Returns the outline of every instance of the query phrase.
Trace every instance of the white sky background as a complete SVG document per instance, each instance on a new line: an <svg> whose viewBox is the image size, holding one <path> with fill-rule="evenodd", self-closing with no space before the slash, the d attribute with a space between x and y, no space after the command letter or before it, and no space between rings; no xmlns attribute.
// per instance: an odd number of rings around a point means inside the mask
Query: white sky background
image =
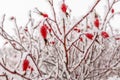
<svg viewBox="0 0 120 80"><path fill-rule="evenodd" d="M35 6L36 7L40 9L38 10L45 12L51 17L51 12L49 8L51 8L48 5L47 0L0 0L0 22L1 22L3 14L6 14L5 27L8 33L12 34L12 30L14 26L12 22L8 20L11 16L15 16L17 18L17 22L20 27L21 25L24 26L28 20L28 14L29 10L34 11ZM66 0L66 3L72 11L72 16L79 17L83 15L88 11L89 11L90 7L93 5L96 0ZM106 0L101 0L104 1L99 4L100 6L97 7L97 13L103 16L103 15L105 11L105 4L104 6L105 1L108 1ZM120 17L116 16L116 18L112 21L112 25L114 29L119 29L120 31ZM113 7L115 8L115 12L119 11L120 13L120 5L118 4L117 4ZM54 0L55 2L55 7L56 6L58 7L59 4L57 3L56 2L60 2L60 0ZM35 16L37 20L38 18L39 20L39 16ZM0 38L0 44L2 44L2 40ZM1 48L3 46L1 45L0 45ZM57 10L59 9L55 9ZM60 11L56 11L58 12ZM37 15L36 13L35 15Z"/></svg>
<svg viewBox="0 0 120 80"><path fill-rule="evenodd" d="M11 16L15 16L17 20L18 25L21 26L21 25L23 26L27 23L28 19L28 16L29 10L34 11L35 6L36 7L40 9L39 10L44 12L48 14L49 16L53 16L51 14L50 8L49 10L50 6L48 6L49 4L48 5L47 0L0 0L0 21L1 23L3 14L6 14L6 18L4 26L6 31L11 34L12 34L12 31L14 27L13 22L9 20ZM66 0L66 4L68 5L71 10L72 8L72 15L76 16L75 17L83 15L87 12L85 11L88 11L90 6L94 3L94 0L89 1L89 3L85 0L76 0L70 1L72 0ZM55 2L55 6L58 7L57 5L59 5L60 0L54 0ZM0 39L0 45L1 43L0 47L2 47L3 43L3 41L4 40ZM38 18L39 20L39 16L35 16L37 20ZM55 9L57 10L55 11L59 13L59 11L56 11L59 9ZM36 13L35 15L37 15Z"/></svg>
<svg viewBox="0 0 120 80"><path fill-rule="evenodd" d="M48 0L0 0L0 22L1 22L3 14L6 14L5 26L8 33L12 34L13 24L10 20L9 22L9 18L12 16L15 16L17 18L17 22L19 26L22 25L24 26L28 20L28 14L29 10L33 11L35 7L39 8L41 12L42 11L45 12L49 14L51 17L51 13L49 8L48 3L45 2ZM84 15L90 8L94 3L97 0L66 0L66 4L68 5L71 10L72 8L72 15L76 17ZM115 29L119 29L120 31L120 17L116 16L116 17L112 22L113 28ZM101 2L100 6L102 3L102 7L98 7L97 11L98 9L97 13L103 15L104 13L104 9L101 8L106 6L104 6L104 2ZM115 12L119 11L120 13L120 8L119 4L118 4L114 6L115 10ZM3 42L1 37L0 39L0 45L1 43L0 47L2 47ZM37 19L40 17L36 16L36 20ZM54 0L55 2L57 1L61 1L59 0ZM56 6L59 4L57 3L54 5ZM105 1L107 0L102 0ZM110 80L112 80L111 78Z"/></svg>

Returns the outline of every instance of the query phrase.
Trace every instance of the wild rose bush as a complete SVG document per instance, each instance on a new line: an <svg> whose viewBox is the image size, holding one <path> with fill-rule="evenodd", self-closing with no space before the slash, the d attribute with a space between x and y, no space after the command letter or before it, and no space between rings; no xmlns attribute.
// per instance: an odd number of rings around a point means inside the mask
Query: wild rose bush
<svg viewBox="0 0 120 80"><path fill-rule="evenodd" d="M107 6L108 8L106 11L105 17L103 18L94 10L98 9L95 7L103 0L97 0L87 13L81 18L77 19L72 19L71 15L68 9L69 7L65 2L64 0L62 2L59 9L62 15L57 16L56 13L54 6L54 1L52 0L48 0L48 2L52 9L53 15L52 19L47 13L44 13L37 8L35 8L35 14L33 15L38 15L43 17L44 18L37 23L39 24L34 24L34 20L35 20L32 16L31 11L29 14L29 19L28 23L24 26L19 27L19 25L17 25L17 20L14 16L9 19L15 23L15 30L16 36L10 36L7 31L4 30L4 26L3 24L5 20L5 15L3 16L3 20L0 27L0 35L4 38L6 42L4 44L3 48L1 49L0 62L0 78L3 80L99 80L101 79L106 80L107 78L115 75L120 76L120 63L119 65L120 59L120 37L118 34L114 34L114 32L111 25L110 24L110 20L114 18L115 15L119 15L120 13L120 12L116 12L113 8L114 5L120 1L118 0L114 0L111 2L108 0Z"/></svg>

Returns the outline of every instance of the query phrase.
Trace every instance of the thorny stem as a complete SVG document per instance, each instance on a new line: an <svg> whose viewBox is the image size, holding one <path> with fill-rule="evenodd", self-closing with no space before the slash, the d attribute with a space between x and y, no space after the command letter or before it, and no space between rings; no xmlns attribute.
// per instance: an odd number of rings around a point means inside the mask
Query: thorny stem
<svg viewBox="0 0 120 80"><path fill-rule="evenodd" d="M111 6L109 6L109 9L103 21L102 27L101 30L103 30L105 24L110 11L111 11L112 8L115 2L115 0L114 0Z"/></svg>
<svg viewBox="0 0 120 80"><path fill-rule="evenodd" d="M1 67L2 67L7 71L12 74L15 74L27 80L32 80L30 78L26 77L24 76L26 75L23 75L15 71L12 71L7 68L1 63L0 62Z"/></svg>
<svg viewBox="0 0 120 80"><path fill-rule="evenodd" d="M63 32L64 34L63 39L59 39L61 38L56 34L56 32L52 26L50 22L50 21L56 24L57 30L58 28L57 33L58 31L61 35L62 34L60 30L59 26L57 22L56 14L55 9L53 5L53 0L48 0L53 10L54 19L49 18L49 17L44 20L46 21L49 26L52 30L52 32L57 40L62 44L64 51L62 50L60 51L56 45L56 47L54 46L56 48L56 52L52 52L52 53L56 53L57 52L59 56L57 56L57 58L59 61L55 62L58 63L57 68L58 66L57 77L60 77L59 74L60 72L64 72L63 71L61 68L63 65L61 66L62 62L64 65L66 69L66 72L69 73L69 74L71 78L72 74L78 75L79 74L79 76L84 75L84 79L90 78L92 77L96 77L100 75L101 76L108 72L109 71L113 68L117 66L120 62L120 60L117 60L117 62L111 66L110 64L112 60L116 55L118 51L115 53L112 54L114 55L111 59L110 57L109 67L108 65L107 69L102 69L99 67L98 67L99 69L97 70L104 70L102 73L102 71L97 74L91 74L91 72L97 71L96 66L93 71L90 69L91 67L95 67L93 65L93 63L97 63L95 62L100 59L101 61L102 54L104 50L103 49L99 49L102 51L99 53L94 52L93 50L96 50L96 48L92 47L95 45L96 47L95 40L97 43L97 39L99 43L98 35L97 34L95 35L93 40L91 40L92 42L88 45L89 42L86 42L89 40L86 40L85 45L84 44L80 45L84 47L87 49L82 49L82 51L79 47L79 43L78 45L74 44L77 43L79 39L79 38L72 42L72 43L68 48L67 41L67 37L74 28L78 26L85 18L86 20L86 26L89 23L87 18L90 13L94 10L97 5L101 0L97 0L97 1L87 14L83 16L83 18L78 21L66 34L66 29L67 29L65 24L65 20L63 18ZM29 32L27 32L29 35L26 34L27 38L29 37L30 41L30 46L28 46L33 48L29 48L31 52L31 53L35 53L37 52L37 59L33 59L35 58L31 55L33 54L29 54L28 55L31 59L34 64L36 69L37 69L38 75L40 75L40 77L43 77L44 74L41 74L45 72L40 71L39 66L38 68L39 60L39 59L41 55L38 53L40 53L40 45L41 45L37 39L35 40L31 36ZM0 35L2 35L5 39L9 41L12 46L12 42L14 42L20 45L26 51L27 51L23 45L18 41L17 41L14 39L8 34L4 31L3 26L4 21L5 17L5 15L3 16L2 27L0 27L0 28L2 32ZM107 21L107 18L109 13L112 8L112 7L115 2L116 1L114 0L114 1L111 6L109 0L108 1L109 10L104 19L104 21L102 25L102 29L108 22L109 24L110 29L111 27L111 32L112 30L111 26L112 27L109 22L111 18L115 15L112 15ZM4 61L3 59L3 63L0 63L0 66L4 68L7 71L12 74L15 74L22 77L23 78L27 80L32 80L24 75L17 73L19 72L9 70L6 66ZM31 22L31 28L32 26L33 28L33 32L34 32L42 21L39 21L38 25L34 26L34 28L32 20L31 15L30 13L30 20L28 22L26 26ZM84 71L88 70L88 72L83 72L77 74L78 67L80 67L81 70L81 66L84 66L85 64L85 70ZM77 53L78 51L84 54L81 55L83 55L82 59L79 60L79 57L77 60L76 57L77 56L79 55ZM39 48L34 47L33 47L32 43L33 45L32 39L37 43L39 44ZM51 62L49 62L46 60L47 61L42 61L44 62L50 64L48 65L52 65L57 66ZM22 49L19 49L14 46L12 47L18 51L22 51ZM89 60L89 55L91 60L89 64L88 63L87 65L85 61ZM2 75L0 75L1 76L6 76L6 79L8 80L8 75L4 74ZM65 54L65 57L66 61L63 61L63 54ZM20 33L17 26L18 33L18 35L20 39ZM48 55L53 58L56 56L49 54ZM69 52L73 54L71 58L71 54L69 57ZM92 49L92 56L91 54L91 48L94 48ZM86 67L86 65L89 66L90 68L89 68ZM35 52L34 48L38 51ZM89 30L85 30L86 33ZM75 49L72 49L72 47L75 47ZM116 2L119 1L120 1L120 0L117 0ZM16 25L18 24L15 21ZM98 44L101 45L105 45L103 44ZM94 58L94 53L95 53L95 57ZM49 66L45 66L48 67L49 69ZM56 79L57 80L59 78L56 78ZM65 52L65 53L62 52L66 51ZM84 64L81 63L85 62L84 63ZM88 46L87 48L85 47ZM68 67L71 66L73 67ZM52 71L55 72L57 71ZM98 62L100 62L99 60ZM45 74L47 74L46 72ZM72 78L70 79L72 80ZM114 38L114 35L113 36ZM107 39L106 40L107 42ZM94 59L91 59L92 58ZM70 64L71 63L73 64ZM79 64L76 64L77 63ZM51 75L52 77L52 74Z"/></svg>
<svg viewBox="0 0 120 80"><path fill-rule="evenodd" d="M59 33L62 34L59 27L58 22L57 24L56 14L53 4L53 0L52 1L51 3L49 0L49 2L51 6L53 11L54 19L56 25Z"/></svg>
<svg viewBox="0 0 120 80"><path fill-rule="evenodd" d="M84 16L82 16L84 17L80 20L68 31L65 36L69 35L70 32L79 24L92 12L97 5L101 0L97 0L97 1L90 11Z"/></svg>
<svg viewBox="0 0 120 80"><path fill-rule="evenodd" d="M3 29L4 25L5 17L6 15L4 14L3 16L2 25L1 25Z"/></svg>
<svg viewBox="0 0 120 80"><path fill-rule="evenodd" d="M31 58L38 71L40 76L42 77L42 76L41 72L36 63L34 59L31 54L27 55Z"/></svg>
<svg viewBox="0 0 120 80"><path fill-rule="evenodd" d="M76 43L79 39L80 38L77 39L73 42L72 43L70 46L67 50L68 52L70 50L72 46L73 46L82 53L85 51L83 51L77 47L74 43Z"/></svg>
<svg viewBox="0 0 120 80"><path fill-rule="evenodd" d="M46 20L48 24L52 30L53 33L58 40L63 44L64 44L62 40L58 37L51 25L47 19Z"/></svg>
<svg viewBox="0 0 120 80"><path fill-rule="evenodd" d="M2 31L2 33L0 33L1 36L5 39L9 41L14 48L15 49L19 51L23 50L26 51L27 51L19 42L15 40L9 35L5 32L3 28L0 27L0 28ZM18 45L22 47L22 49L19 49L12 45L12 42L14 42L18 44ZM13 39L11 39L7 38L9 37Z"/></svg>
<svg viewBox="0 0 120 80"><path fill-rule="evenodd" d="M0 28L2 32L3 33L0 33L1 36L10 42L10 43L14 48L15 49L19 51L23 51L22 50L26 51L26 50L22 45L22 44L15 40L8 34L7 34L3 28L4 27L5 15L6 14L3 15L2 26ZM19 49L12 45L12 42L16 42L18 44L23 48L21 49ZM20 35L16 21L16 18L15 21L15 23L18 33L20 39ZM20 41L21 43L21 38ZM11 38L11 39L10 40L10 38Z"/></svg>
<svg viewBox="0 0 120 80"><path fill-rule="evenodd" d="M9 80L7 75L8 74L4 73L0 75L0 77L5 77L7 79L5 80Z"/></svg>
<svg viewBox="0 0 120 80"><path fill-rule="evenodd" d="M63 18L63 26L64 38L64 46L63 44L65 52L66 62L65 61L67 71L70 73L68 67L69 55L67 51L67 46L65 32L66 34L66 30L65 27L66 29L65 20Z"/></svg>
<svg viewBox="0 0 120 80"><path fill-rule="evenodd" d="M92 77L96 77L101 74L102 76L104 72L104 74L111 70L113 69L111 68L113 68L119 64L120 63L120 59L117 63L112 66L108 66L110 67L106 69L107 68L99 69L100 70L104 70L104 71L98 74L91 76L88 75L90 74L86 75L85 79L88 78ZM98 69L95 69L89 72L90 73L94 71Z"/></svg>
<svg viewBox="0 0 120 80"><path fill-rule="evenodd" d="M63 30L65 36L66 29L65 20L63 18Z"/></svg>
<svg viewBox="0 0 120 80"><path fill-rule="evenodd" d="M19 39L22 46L22 43L19 30L18 27L16 20L16 19L15 17L14 21L18 34Z"/></svg>
<svg viewBox="0 0 120 80"><path fill-rule="evenodd" d="M63 44L65 52L66 62L65 61L66 67L66 68L69 74L68 63L68 55L66 45L66 37L64 35L64 42L55 34L54 30L48 20L46 20L51 29L52 29L53 33L59 41ZM65 21L63 25L64 27L64 34L65 32Z"/></svg>
<svg viewBox="0 0 120 80"><path fill-rule="evenodd" d="M89 46L84 53L84 56L81 60L77 66L76 64L76 68L75 66L72 71L70 72L72 72L78 68L81 64L84 60L85 61L89 53L88 54L89 50L93 44L96 39L97 35L95 35L95 37Z"/></svg>
<svg viewBox="0 0 120 80"><path fill-rule="evenodd" d="M106 23L107 25L108 23L111 30L113 35L113 30L111 25L110 24L110 20L113 19L114 16L119 15L120 15L120 12L116 12L118 13L114 13L107 21L106 19ZM108 27L105 27L105 31L106 29Z"/></svg>

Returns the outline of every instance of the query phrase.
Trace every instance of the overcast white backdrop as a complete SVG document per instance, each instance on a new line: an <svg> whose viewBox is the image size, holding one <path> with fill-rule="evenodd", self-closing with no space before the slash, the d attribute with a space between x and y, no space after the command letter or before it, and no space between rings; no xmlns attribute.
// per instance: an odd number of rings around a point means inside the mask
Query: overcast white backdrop
<svg viewBox="0 0 120 80"><path fill-rule="evenodd" d="M48 14L49 16L53 16L51 14L49 3L48 5L47 0L0 0L0 21L2 21L3 14L6 14L6 17L4 26L7 32L11 34L13 33L12 31L14 27L13 23L9 20L11 16L15 16L17 20L17 24L20 26L24 26L27 23L28 19L28 14L30 10L33 11L34 11L35 7L39 8L39 10L44 12ZM71 10L72 8L72 12L71 14L76 17L84 15L89 9L93 4L96 1L94 0L90 0L89 2L86 0L66 0L66 4L68 5ZM55 4L53 5L57 7L55 8L57 8L61 0L54 0ZM0 39L0 45L1 43L0 47L2 47L3 43L2 39ZM39 17L39 16L35 16L37 20ZM59 13L59 11L56 11L59 9L55 9L57 10L55 11ZM37 15L36 13L35 15Z"/></svg>
<svg viewBox="0 0 120 80"><path fill-rule="evenodd" d="M47 0L0 0L0 21L2 21L2 18L3 14L6 14L5 27L6 28L8 33L12 34L12 30L14 26L13 27L13 23L9 21L9 19L11 16L15 16L17 18L17 22L19 26L24 26L25 24L28 20L28 14L30 10L33 11L34 11L35 6L36 7L40 9L38 10L45 12L50 16L52 16L51 13L50 7L48 3L47 4ZM86 0L66 0L66 3L72 11L72 16L79 17L83 15L88 11L89 11L92 6L96 0L88 0L90 1ZM97 13L101 15L102 16L104 16L105 10L106 12L105 7L106 9L105 4L107 0L101 0L100 4L97 7ZM114 29L115 31L115 29L119 29L120 31L120 16L115 16L115 17L111 22ZM56 12L60 13L59 12L57 8L61 0L54 0L55 4L54 5L56 8ZM120 12L120 5L119 3L115 5L114 6L115 12ZM37 20L39 17L39 16L35 16ZM1 44L2 42L3 41L0 41ZM1 47L3 45L0 46Z"/></svg>
<svg viewBox="0 0 120 80"><path fill-rule="evenodd" d="M13 28L12 24L9 20L9 19L11 16L15 16L17 19L18 26L19 25L25 25L26 21L27 23L28 17L28 13L30 10L33 11L35 7L39 8L41 12L42 11L45 12L49 14L51 17L51 13L47 2L46 1L48 0L0 0L0 21L2 21L2 18L3 14L7 14L6 15L5 27L7 28L7 32L11 34L12 34L12 30ZM68 5L71 10L72 8L72 16L78 17L79 15L79 17L85 14L90 8L94 3L97 0L66 0L66 4ZM120 17L116 16L112 22L113 23L112 25L114 29L119 29L120 31ZM106 10L102 8L105 8L105 5L104 4L106 0L101 0L104 1L99 4L101 6L96 7L99 9L97 9L97 13L101 14L102 15L103 15L105 11ZM120 11L120 5L118 4L117 4L114 6L115 12ZM2 47L3 42L1 37L0 39L0 45L1 43L0 47ZM60 3L56 3L60 1L61 0L53 0L56 2L55 6L56 6ZM39 16L36 16L36 20L38 17Z"/></svg>

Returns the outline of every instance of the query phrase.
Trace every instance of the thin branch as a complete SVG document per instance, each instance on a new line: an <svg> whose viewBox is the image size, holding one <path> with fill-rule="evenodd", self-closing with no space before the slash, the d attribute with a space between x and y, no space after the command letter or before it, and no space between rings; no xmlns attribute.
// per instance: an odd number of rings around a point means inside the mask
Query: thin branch
<svg viewBox="0 0 120 80"><path fill-rule="evenodd" d="M95 4L88 13L84 16L83 17L83 18L76 23L66 34L65 36L69 35L70 32L79 24L92 12L97 5L101 0L97 0L97 2Z"/></svg>
<svg viewBox="0 0 120 80"><path fill-rule="evenodd" d="M115 2L115 0L114 0L112 4L109 8L107 13L106 14L105 18L104 18L101 30L103 30L104 27L108 16Z"/></svg>
<svg viewBox="0 0 120 80"><path fill-rule="evenodd" d="M3 15L2 26L1 24L2 28L4 27L5 17L6 15L5 14Z"/></svg>
<svg viewBox="0 0 120 80"><path fill-rule="evenodd" d="M52 0L52 4L49 0L49 2L52 8L54 19L59 33L62 34L59 27L56 16L56 14L53 4L53 0Z"/></svg>
<svg viewBox="0 0 120 80"><path fill-rule="evenodd" d="M57 35L49 22L47 18L46 20L48 24L52 30L53 33L58 40L63 44L65 44L63 42Z"/></svg>
<svg viewBox="0 0 120 80"><path fill-rule="evenodd" d="M42 77L42 73L41 72L34 59L32 55L31 54L27 55L31 58L38 71L40 76Z"/></svg>
<svg viewBox="0 0 120 80"><path fill-rule="evenodd" d="M27 80L32 80L30 78L26 77L23 75L15 71L12 71L7 68L1 63L0 62L1 67L2 67L7 71L12 74L15 74Z"/></svg>
<svg viewBox="0 0 120 80"><path fill-rule="evenodd" d="M93 40L89 46L84 53L84 56L81 60L78 65L75 66L71 72L72 72L78 68L85 59L86 61L86 59L88 55L89 50L95 41L97 36L96 34Z"/></svg>

